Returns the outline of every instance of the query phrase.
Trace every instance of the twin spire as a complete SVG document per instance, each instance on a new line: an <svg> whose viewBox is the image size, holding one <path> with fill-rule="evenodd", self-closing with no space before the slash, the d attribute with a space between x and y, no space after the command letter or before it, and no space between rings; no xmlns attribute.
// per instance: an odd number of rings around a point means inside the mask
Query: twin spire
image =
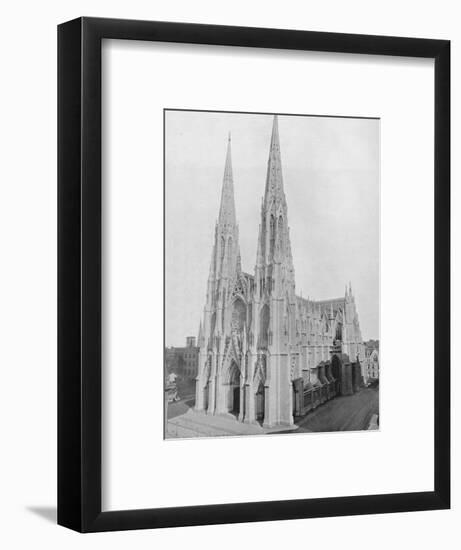
<svg viewBox="0 0 461 550"><path fill-rule="evenodd" d="M273 121L266 180L265 193L261 207L262 223L259 230L257 253L257 266L264 262L265 250L271 246L274 250L270 253L273 254L275 249L275 227L270 228L270 219L282 212L283 216L278 221L278 248L283 237L285 251L289 264L292 265L291 252L289 237L284 238L288 230L285 226L286 222L286 202L283 187L280 147L277 115L275 115ZM237 263L239 264L238 232L236 218L231 151L231 136L229 132L219 214L217 225L217 236L229 231L234 232L234 247L237 243ZM225 252L222 243L222 238L215 242L213 255L217 253L220 258L227 252L227 245ZM271 231L271 237L265 246L266 237ZM269 209L273 215L271 217L267 216ZM274 244L270 245L273 239Z"/></svg>
<svg viewBox="0 0 461 550"><path fill-rule="evenodd" d="M272 131L266 179L265 196L263 201L266 205L274 198L284 198L280 147L278 125L278 116L274 115ZM236 224L236 217L234 193L231 151L231 135L229 132L228 139L220 207L218 224Z"/></svg>

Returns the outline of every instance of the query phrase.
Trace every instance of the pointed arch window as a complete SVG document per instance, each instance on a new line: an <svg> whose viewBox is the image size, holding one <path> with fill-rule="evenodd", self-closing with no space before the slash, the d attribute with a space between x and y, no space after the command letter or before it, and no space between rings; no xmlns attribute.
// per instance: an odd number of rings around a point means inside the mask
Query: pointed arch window
<svg viewBox="0 0 461 550"><path fill-rule="evenodd" d="M289 337L290 337L290 308L288 300L286 297L285 302L285 335Z"/></svg>
<svg viewBox="0 0 461 550"><path fill-rule="evenodd" d="M220 258L221 272L223 268L223 263L225 251L225 240L223 236L221 238L221 243Z"/></svg>
<svg viewBox="0 0 461 550"><path fill-rule="evenodd" d="M221 325L224 330L225 322L226 304L226 291L224 288L223 292L222 309L222 314Z"/></svg>
<svg viewBox="0 0 461 550"><path fill-rule="evenodd" d="M243 301L238 297L233 303L232 308L232 329L241 332L246 324L246 315L247 317L246 307Z"/></svg>
<svg viewBox="0 0 461 550"><path fill-rule="evenodd" d="M272 214L270 220L270 255L273 256L275 243L275 218Z"/></svg>
<svg viewBox="0 0 461 550"><path fill-rule="evenodd" d="M278 219L277 226L277 244L281 251L282 249L283 251L283 217L280 215Z"/></svg>
<svg viewBox="0 0 461 550"><path fill-rule="evenodd" d="M342 327L341 323L336 324L335 339L341 341L342 339Z"/></svg>
<svg viewBox="0 0 461 550"><path fill-rule="evenodd" d="M228 251L227 251L229 267L231 267L232 257L233 245L232 241L232 237L229 237L228 242Z"/></svg>
<svg viewBox="0 0 461 550"><path fill-rule="evenodd" d="M260 313L260 328L259 343L259 347L266 348L269 343L269 330L270 316L270 312L269 308L267 304L265 304L262 309Z"/></svg>

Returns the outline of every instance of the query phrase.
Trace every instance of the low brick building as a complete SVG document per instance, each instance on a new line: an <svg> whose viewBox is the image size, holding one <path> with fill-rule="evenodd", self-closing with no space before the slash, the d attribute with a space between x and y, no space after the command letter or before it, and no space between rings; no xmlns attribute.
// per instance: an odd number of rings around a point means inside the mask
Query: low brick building
<svg viewBox="0 0 461 550"><path fill-rule="evenodd" d="M166 372L169 373L173 372L181 377L191 379L196 379L198 369L199 349L196 345L196 339L194 336L186 337L186 345L183 347L167 347L165 351L165 362Z"/></svg>

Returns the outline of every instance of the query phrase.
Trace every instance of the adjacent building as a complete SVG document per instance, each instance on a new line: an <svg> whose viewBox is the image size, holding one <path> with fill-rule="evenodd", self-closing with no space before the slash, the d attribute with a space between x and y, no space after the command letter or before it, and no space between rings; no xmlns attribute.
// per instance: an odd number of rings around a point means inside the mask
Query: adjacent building
<svg viewBox="0 0 461 550"><path fill-rule="evenodd" d="M196 344L196 336L191 336L186 338L186 343L185 347L168 347L165 351L165 358L166 372L171 373L173 372L182 377L185 378L195 379L198 373L199 348Z"/></svg>
<svg viewBox="0 0 461 550"><path fill-rule="evenodd" d="M366 357L365 362L367 374L368 378L374 380L379 380L379 341L375 340L371 340L366 343L366 348L365 353Z"/></svg>
<svg viewBox="0 0 461 550"><path fill-rule="evenodd" d="M267 427L293 425L295 417L338 395L348 395L356 391L368 375L365 366L365 348L362 339L354 294L350 283L338 298L318 301L303 298L296 294L287 205L284 189L277 117L274 117L264 193L259 216L260 220L254 271L250 274L242 269L239 245L239 232L235 208L230 135L228 141L220 208L215 228L204 309L198 339L199 356L196 383L196 409L211 414L233 414L239 421L250 423L258 422Z"/></svg>

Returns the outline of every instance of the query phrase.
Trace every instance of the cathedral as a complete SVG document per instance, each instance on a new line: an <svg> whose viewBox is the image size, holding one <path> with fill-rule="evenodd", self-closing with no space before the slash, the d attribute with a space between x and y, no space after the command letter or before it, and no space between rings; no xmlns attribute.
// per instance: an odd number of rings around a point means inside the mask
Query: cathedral
<svg viewBox="0 0 461 550"><path fill-rule="evenodd" d="M211 415L233 415L239 422L256 423L268 428L293 426L295 417L301 416L337 395L352 395L366 380L365 353L354 296L349 282L342 297L318 301L304 298L296 294L287 205L284 191L277 115L274 116L264 194L261 206L259 231L254 274L242 270L239 246L239 234L234 197L230 135L228 140L220 207L215 229L204 308L198 336L199 360L196 382L196 410Z"/></svg>

